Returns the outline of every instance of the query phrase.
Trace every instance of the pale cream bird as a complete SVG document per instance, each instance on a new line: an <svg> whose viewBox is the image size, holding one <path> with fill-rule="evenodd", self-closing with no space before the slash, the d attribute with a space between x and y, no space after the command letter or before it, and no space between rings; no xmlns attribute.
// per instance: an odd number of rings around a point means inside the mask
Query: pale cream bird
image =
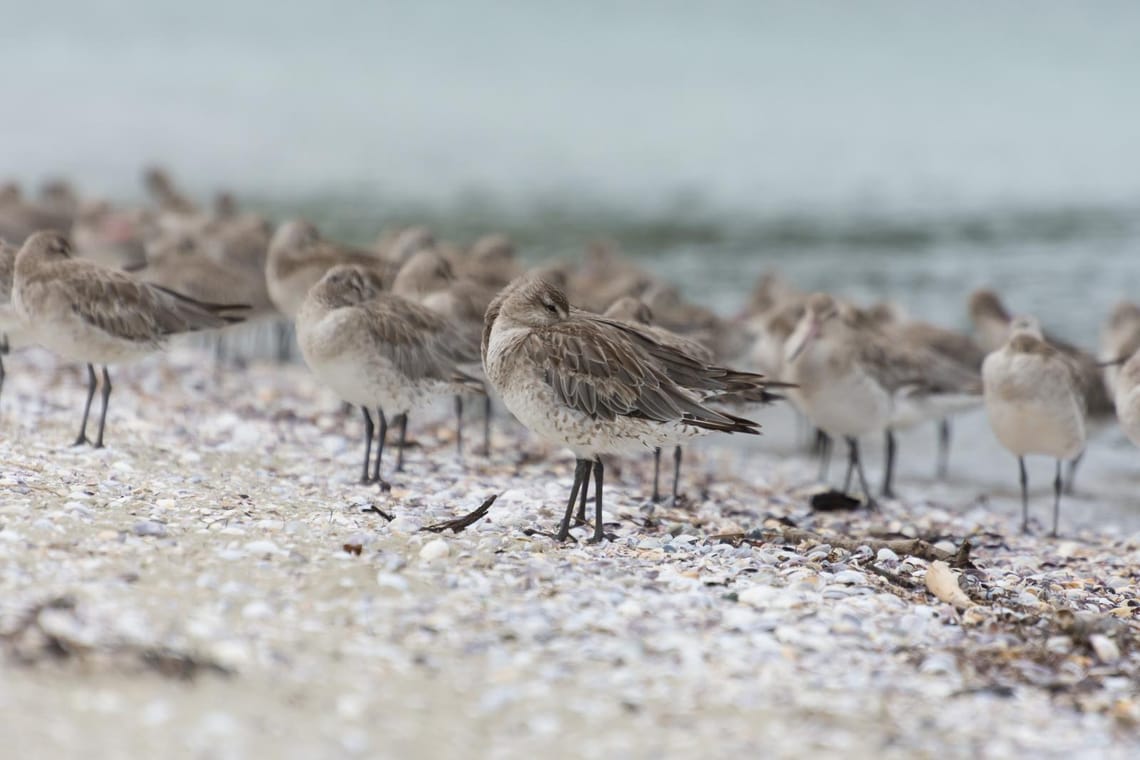
<svg viewBox="0 0 1140 760"><path fill-rule="evenodd" d="M1023 512L1022 531L1028 531L1028 480L1024 458L1029 455L1044 455L1055 459L1053 535L1057 535L1062 487L1061 462L1078 458L1085 446L1087 433L1085 405L1080 369L1066 354L1045 340L1035 318L1021 317L1012 321L1012 332L1003 346L986 357L982 369L985 405L990 425L999 442L1018 459Z"/></svg>
<svg viewBox="0 0 1140 760"><path fill-rule="evenodd" d="M1116 378L1115 389L1115 405L1119 421L1127 436L1136 446L1140 447L1140 349L1123 364Z"/></svg>
<svg viewBox="0 0 1140 760"><path fill-rule="evenodd" d="M385 290L372 268L339 265L326 272L305 298L296 318L298 340L305 362L321 382L331 388L344 401L362 407L365 422L366 444L362 482L373 481L386 486L379 473L389 417L395 418L401 429L396 470L401 471L408 416L441 396L483 392L482 382L462 372L461 366L478 361L478 344L465 336L448 319L430 309ZM373 427L370 408L379 412L378 452L370 478L368 466Z"/></svg>

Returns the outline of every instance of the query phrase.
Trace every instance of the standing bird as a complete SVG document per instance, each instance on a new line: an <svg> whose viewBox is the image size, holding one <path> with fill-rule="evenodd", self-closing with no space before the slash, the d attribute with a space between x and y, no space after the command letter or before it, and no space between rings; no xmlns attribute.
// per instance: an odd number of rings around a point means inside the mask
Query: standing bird
<svg viewBox="0 0 1140 760"><path fill-rule="evenodd" d="M764 385L764 377L708 365L656 340L652 334L640 327L570 307L564 292L549 282L523 275L502 291L488 308L482 338L482 355L486 376L519 421L545 439L572 449L577 461L574 485L556 539L566 540L579 488L585 489L592 469L595 483L595 522L592 542L604 539L602 515L604 470L600 454L622 454L676 444L709 431L758 434L757 423L706 407L698 394L747 390Z"/></svg>
<svg viewBox="0 0 1140 760"><path fill-rule="evenodd" d="M865 321L856 310L840 305L828 294L818 293L807 298L804 315L787 342L785 358L785 378L798 386L796 397L813 424L831 436L845 438L848 449L848 474L843 490L849 487L852 470L857 473L868 508L876 507L860 461L859 436L888 431L894 420L908 406L926 418L932 418L944 408L957 406L962 396L978 393L976 377L930 351L900 343Z"/></svg>
<svg viewBox="0 0 1140 760"><path fill-rule="evenodd" d="M458 367L478 360L478 347L443 316L423 306L383 290L381 281L372 268L338 265L325 273L303 302L296 318L298 339L305 362L321 382L335 391L346 402L361 406L365 422L366 442L362 483L375 482L388 487L379 474L389 415L400 422L400 437L396 470L401 471L408 415L441 396L483 392L482 382L463 373ZM373 471L368 474L373 424L369 408L379 412L378 450Z"/></svg>
<svg viewBox="0 0 1140 760"><path fill-rule="evenodd" d="M1069 358L1077 370L1088 421L1098 428L1109 423L1116 417L1112 396L1106 387L1101 363L1090 353L1047 332L1042 330L1043 339ZM1011 333L1013 319L995 292L981 288L970 296L969 311L980 345L988 352L997 351L1005 344ZM1068 471L1063 490L1070 494L1074 492L1076 471L1084 452L1069 462ZM1110 359L1120 358L1118 354Z"/></svg>
<svg viewBox="0 0 1140 760"><path fill-rule="evenodd" d="M102 448L111 383L107 365L135 359L162 349L172 334L218 328L243 320L232 312L245 310L243 305L221 305L196 300L167 289L138 281L126 273L103 267L91 261L76 258L65 236L52 232L39 232L29 237L16 256L12 299L18 315L28 327L31 339L66 359L87 363L89 385L81 427L74 445L87 444L86 427L97 383L95 365L102 365L102 407L95 447Z"/></svg>
<svg viewBox="0 0 1140 760"><path fill-rule="evenodd" d="M1028 480L1024 458L1030 454L1046 455L1057 459L1054 492L1053 536L1057 535L1062 487L1061 462L1079 457L1086 443L1086 415L1080 368L1065 353L1045 340L1035 319L1023 317L1013 320L1011 334L1004 346L989 354L983 363L984 400L990 424L1000 443L1018 458L1023 511L1022 532L1028 532Z"/></svg>
<svg viewBox="0 0 1140 760"><path fill-rule="evenodd" d="M1109 393L1115 397L1116 379L1121 369L1119 365L1140 350L1140 305L1129 301L1121 301L1114 307L1102 329L1100 344L1100 356L1106 363L1104 367L1104 382Z"/></svg>
<svg viewBox="0 0 1140 760"><path fill-rule="evenodd" d="M402 265L390 288L393 293L432 309L446 318L475 346L479 344L485 312L497 291L468 277L457 277L451 264L435 248L420 248ZM457 421L456 450L462 453L463 427L463 395L455 395L455 406ZM490 453L490 430L491 402L490 395L484 395L484 445L486 453ZM471 374L480 374L482 370L475 356L475 365L463 369Z"/></svg>
<svg viewBox="0 0 1140 760"><path fill-rule="evenodd" d="M1115 405L1119 421L1127 436L1135 445L1140 446L1140 350L1136 351L1124 364L1117 374L1115 384Z"/></svg>
<svg viewBox="0 0 1140 760"><path fill-rule="evenodd" d="M2 390L6 373L3 362L3 358L13 345L19 345L24 342L27 329L23 324L12 303L12 295L15 261L18 249L0 239L0 393Z"/></svg>
<svg viewBox="0 0 1140 760"><path fill-rule="evenodd" d="M306 220L292 220L279 227L269 244L265 274L270 298L281 313L291 319L296 315L310 290L332 267L339 265L363 266L373 270L388 286L395 275L395 266L382 260L378 254L367 250L348 247L323 239L316 226Z"/></svg>

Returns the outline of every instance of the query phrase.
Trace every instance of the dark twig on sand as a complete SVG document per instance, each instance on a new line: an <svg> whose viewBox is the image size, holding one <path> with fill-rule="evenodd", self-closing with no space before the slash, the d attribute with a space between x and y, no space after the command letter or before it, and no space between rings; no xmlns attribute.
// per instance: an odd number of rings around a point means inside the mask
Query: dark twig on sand
<svg viewBox="0 0 1140 760"><path fill-rule="evenodd" d="M375 513L390 523L394 518L395 516L380 509L374 505L371 505L361 511L365 513Z"/></svg>
<svg viewBox="0 0 1140 760"><path fill-rule="evenodd" d="M957 568L974 567L969 559L969 542L964 540L956 552L945 551L921 539L901 539L885 540L866 537L851 537L834 534L823 534L788 526L772 526L745 533L734 533L713 535L708 538L721 543L760 545L775 542L796 545L803 543L815 545L827 544L853 553L865 545L876 553L882 549L889 549L896 554L917 557L928 561L941 560Z"/></svg>
<svg viewBox="0 0 1140 760"><path fill-rule="evenodd" d="M455 533L459 533L485 516L499 494L494 494L486 499L477 509L463 516L421 528L422 531L441 533L449 529Z"/></svg>

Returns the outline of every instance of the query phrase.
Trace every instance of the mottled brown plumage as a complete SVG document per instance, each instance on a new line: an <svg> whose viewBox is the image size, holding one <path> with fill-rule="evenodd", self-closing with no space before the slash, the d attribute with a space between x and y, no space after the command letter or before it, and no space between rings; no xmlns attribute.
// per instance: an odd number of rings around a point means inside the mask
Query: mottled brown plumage
<svg viewBox="0 0 1140 760"><path fill-rule="evenodd" d="M269 293L278 310L290 317L295 316L310 289L332 267L342 265L362 266L370 269L389 286L395 275L395 268L391 263L381 260L375 252L342 245L322 239L315 225L304 220L295 220L282 225L276 232L269 246L266 271Z"/></svg>

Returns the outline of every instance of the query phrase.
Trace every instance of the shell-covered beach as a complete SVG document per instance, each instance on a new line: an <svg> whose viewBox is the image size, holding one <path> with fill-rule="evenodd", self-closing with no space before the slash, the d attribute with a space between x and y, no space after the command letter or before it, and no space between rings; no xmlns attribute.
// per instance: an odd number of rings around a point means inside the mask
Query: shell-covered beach
<svg viewBox="0 0 1140 760"><path fill-rule="evenodd" d="M1139 534L1071 524L1060 539L1019 535L1017 514L953 496L885 501L881 513L811 511L815 462L779 447L696 447L689 453L679 506L648 506L651 457L610 465L605 544L587 546L585 526L567 546L545 537L562 512L574 462L499 414L490 458L471 443L459 461L450 406L412 424L405 473L392 473L391 493L355 482L360 419L346 415L301 366L254 363L239 372L218 368L202 350L183 345L162 361L148 360L121 373L106 450L68 447L83 391L80 374L35 349L10 360L2 412L0 527L1 740L13 756L370 757L451 756L801 756L812 753L909 757L1131 757L1140 746ZM471 513L495 494L487 513L457 533L439 524Z"/></svg>

